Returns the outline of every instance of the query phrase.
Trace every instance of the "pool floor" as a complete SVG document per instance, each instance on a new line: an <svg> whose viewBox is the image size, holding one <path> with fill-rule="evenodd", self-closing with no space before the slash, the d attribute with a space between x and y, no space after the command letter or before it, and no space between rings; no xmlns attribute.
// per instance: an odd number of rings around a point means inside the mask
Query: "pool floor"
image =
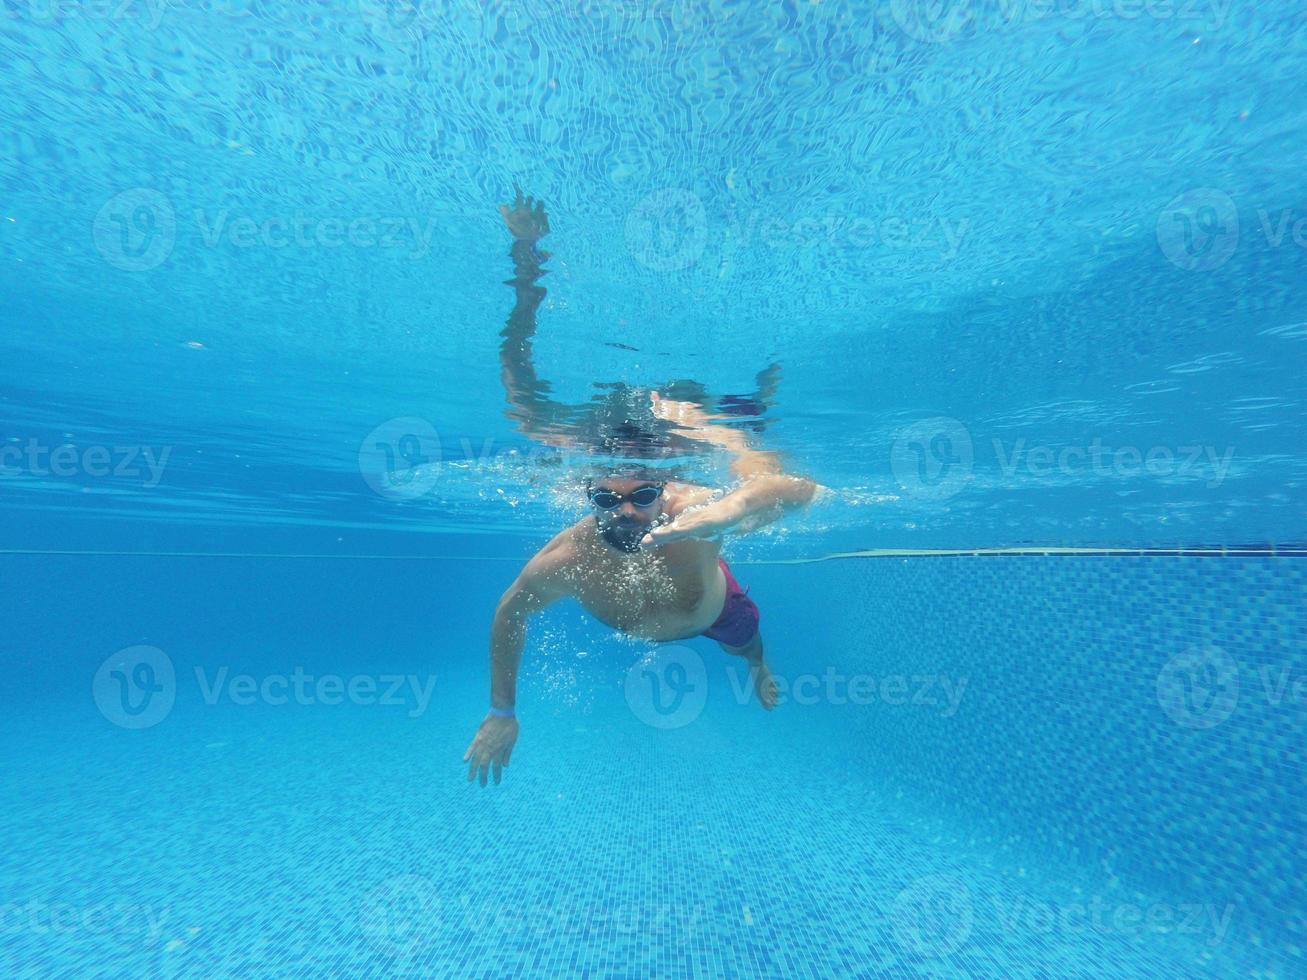
<svg viewBox="0 0 1307 980"><path fill-rule="evenodd" d="M664 732L638 722L616 696L572 709L558 705L525 711L523 733L502 786L469 786L459 759L478 718L479 700L469 691L414 719L402 707L183 705L155 728L133 732L108 725L87 700L11 714L2 780L6 797L23 801L0 816L6 847L0 882L6 905L3 972L8 976L619 976L859 976L1172 977L1250 975L1263 966L1218 909L1187 909L1126 890L1103 869L1031 868L1015 853L914 812L911 802L878 793L874 751L853 752L804 712L712 704L692 726Z"/></svg>

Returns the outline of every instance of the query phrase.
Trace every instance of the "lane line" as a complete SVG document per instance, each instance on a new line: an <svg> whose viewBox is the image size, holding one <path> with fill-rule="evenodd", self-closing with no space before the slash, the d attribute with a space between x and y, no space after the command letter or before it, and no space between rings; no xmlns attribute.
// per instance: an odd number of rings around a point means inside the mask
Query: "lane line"
<svg viewBox="0 0 1307 980"><path fill-rule="evenodd" d="M1198 548L1113 548L1040 546L963 549L873 549L834 553L820 556L785 559L737 559L738 564L799 564L858 558L987 557L994 556L1019 557L1237 557L1276 558L1307 557L1307 546L1268 546L1260 547L1209 546ZM362 560L463 561L525 561L529 556L354 554L304 553L207 552L31 549L0 549L0 556L162 558Z"/></svg>

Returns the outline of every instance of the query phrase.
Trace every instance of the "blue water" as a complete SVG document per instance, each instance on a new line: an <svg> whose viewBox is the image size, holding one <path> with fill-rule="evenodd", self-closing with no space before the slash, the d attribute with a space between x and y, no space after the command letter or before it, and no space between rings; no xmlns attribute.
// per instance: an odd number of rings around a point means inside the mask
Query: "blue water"
<svg viewBox="0 0 1307 980"><path fill-rule="evenodd" d="M1305 893L1307 347L1304 20L1286 6L1247 3L747 2L128 2L9 0L0 8L0 296L0 976L1290 977L1307 975ZM761 711L739 666L704 638L648 645L560 603L532 620L518 691L522 733L501 785L468 785L462 754L486 708L487 638L496 603L528 557L586 511L585 476L633 458L726 489L741 441L831 491L766 528L726 539L723 553L757 605L783 703ZM498 213L516 184L545 203L551 230L525 260ZM650 391L699 419L658 415Z"/></svg>

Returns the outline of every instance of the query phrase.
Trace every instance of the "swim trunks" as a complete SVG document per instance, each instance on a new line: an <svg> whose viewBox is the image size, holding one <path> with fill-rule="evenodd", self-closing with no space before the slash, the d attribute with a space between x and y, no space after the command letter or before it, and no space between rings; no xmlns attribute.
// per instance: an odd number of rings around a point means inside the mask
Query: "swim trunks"
<svg viewBox="0 0 1307 980"><path fill-rule="evenodd" d="M760 615L759 609L747 593L747 589L742 589L725 562L719 558L719 563L724 574L726 585L726 596L721 613L711 626L701 634L730 646L742 646L750 642L757 632Z"/></svg>

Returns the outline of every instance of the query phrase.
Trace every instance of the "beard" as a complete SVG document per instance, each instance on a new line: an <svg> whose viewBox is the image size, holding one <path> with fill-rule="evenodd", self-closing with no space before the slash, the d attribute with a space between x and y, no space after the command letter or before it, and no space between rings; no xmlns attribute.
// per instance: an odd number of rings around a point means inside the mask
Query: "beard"
<svg viewBox="0 0 1307 980"><path fill-rule="evenodd" d="M601 537L612 546L626 553L640 553L640 542L649 531L668 522L667 515L660 513L653 522L627 522L616 520L599 526Z"/></svg>
<svg viewBox="0 0 1307 980"><path fill-rule="evenodd" d="M614 523L602 528L601 535L605 541L622 551L629 553L637 553L640 549L640 542L652 525L642 524L622 524Z"/></svg>

